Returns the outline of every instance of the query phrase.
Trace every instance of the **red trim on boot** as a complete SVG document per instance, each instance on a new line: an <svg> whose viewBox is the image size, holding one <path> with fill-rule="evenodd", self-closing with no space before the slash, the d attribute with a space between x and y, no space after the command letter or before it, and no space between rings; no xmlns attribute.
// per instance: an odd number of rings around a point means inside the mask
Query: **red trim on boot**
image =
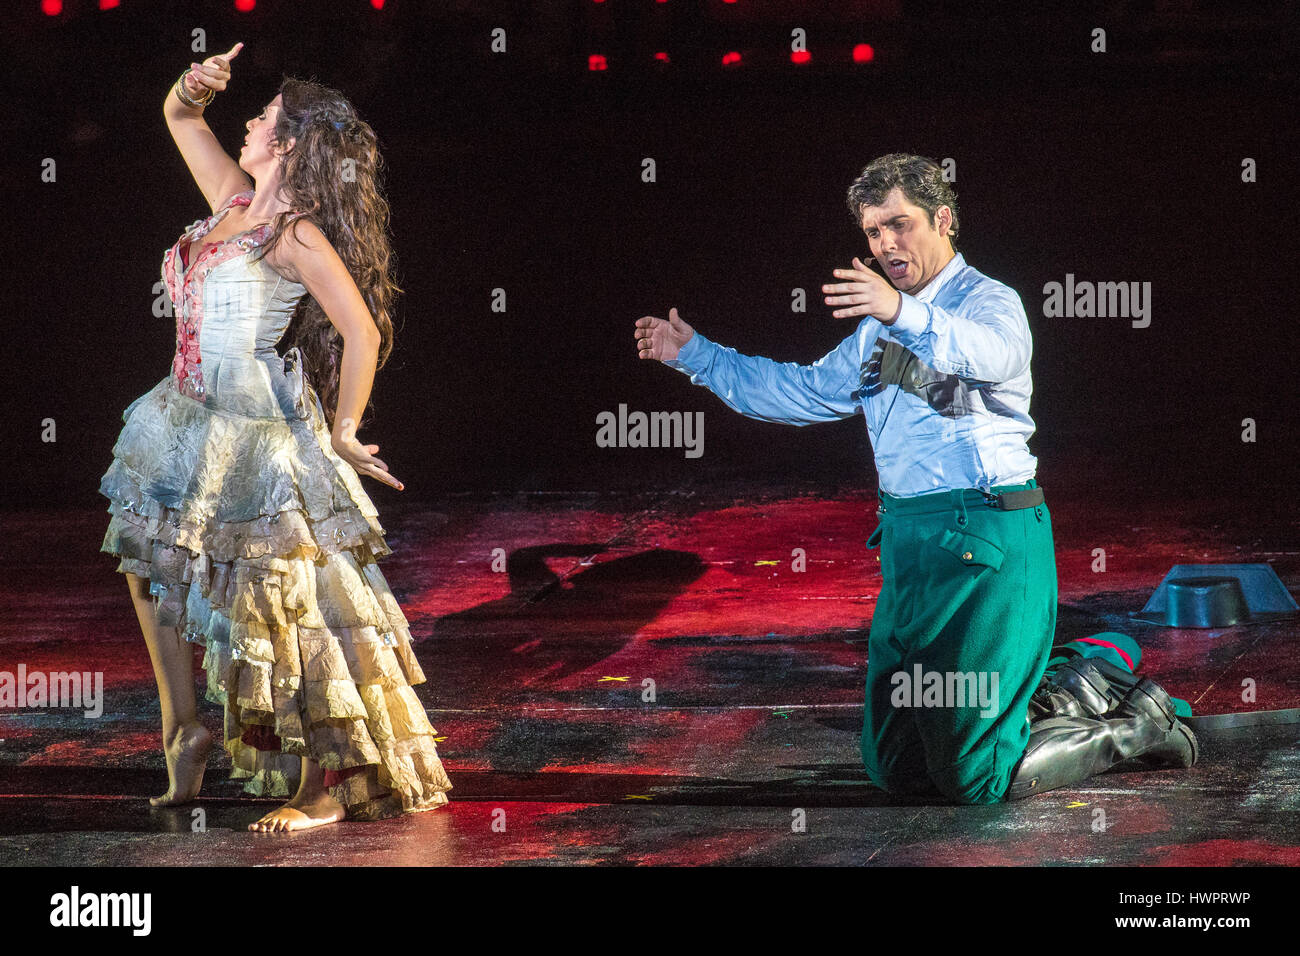
<svg viewBox="0 0 1300 956"><path fill-rule="evenodd" d="M1092 637L1083 637L1074 639L1079 642L1088 643L1109 647L1116 651L1124 660L1132 672L1134 666L1131 657L1120 647L1113 643Z"/></svg>

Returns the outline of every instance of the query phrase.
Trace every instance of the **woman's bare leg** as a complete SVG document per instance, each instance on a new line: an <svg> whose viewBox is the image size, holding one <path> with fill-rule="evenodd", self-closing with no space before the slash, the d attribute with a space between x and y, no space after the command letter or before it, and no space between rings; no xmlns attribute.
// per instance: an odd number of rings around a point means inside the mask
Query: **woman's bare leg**
<svg viewBox="0 0 1300 956"><path fill-rule="evenodd" d="M193 672L193 652L191 646L180 637L175 627L159 626L147 579L127 572L128 586L153 667L159 692L162 721L162 737L169 778L169 788L162 796L150 798L150 804L156 807L176 805L192 801L200 789L208 755L212 745L211 735L197 719Z"/></svg>
<svg viewBox="0 0 1300 956"><path fill-rule="evenodd" d="M317 762L303 757L299 790L292 800L249 825L250 830L268 832L280 832L305 829L324 825L343 820L346 808L330 795L324 784L324 772Z"/></svg>

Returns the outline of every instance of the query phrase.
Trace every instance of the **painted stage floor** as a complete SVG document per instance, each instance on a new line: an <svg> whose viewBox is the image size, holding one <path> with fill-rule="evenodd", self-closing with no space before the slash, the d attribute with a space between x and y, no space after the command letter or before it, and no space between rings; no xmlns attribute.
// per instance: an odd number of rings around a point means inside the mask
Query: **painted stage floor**
<svg viewBox="0 0 1300 956"><path fill-rule="evenodd" d="M1113 773L1013 804L964 808L883 794L868 781L858 762L867 633L880 580L876 553L863 546L875 523L873 491L733 483L667 493L552 493L448 496L423 508L400 502L379 509L393 552L380 565L409 619L427 681L417 689L441 738L438 746L455 787L449 807L396 820L347 824L291 835L252 834L243 827L282 801L244 797L220 750L211 758L201 799L204 832L194 832L194 807L152 811L144 798L166 788L153 676L123 580L98 548L108 516L100 510L5 514L0 670L103 671L105 711L96 719L55 707L0 712L0 865L495 864L1300 865L1300 723L1201 732L1202 761L1189 771ZM1163 628L1129 621L1175 563L1270 563L1293 594L1300 593L1300 533L1294 517L1228 500L1108 501L1045 482L1055 530L1061 603L1057 642L1109 629L1132 634L1144 648L1141 669L1203 715L1300 707L1300 625L1296 621L1203 631ZM221 726L217 705L203 702L200 714L215 735ZM796 548L806 554L806 571L791 569ZM1106 552L1106 571L1093 571L1098 547Z"/></svg>

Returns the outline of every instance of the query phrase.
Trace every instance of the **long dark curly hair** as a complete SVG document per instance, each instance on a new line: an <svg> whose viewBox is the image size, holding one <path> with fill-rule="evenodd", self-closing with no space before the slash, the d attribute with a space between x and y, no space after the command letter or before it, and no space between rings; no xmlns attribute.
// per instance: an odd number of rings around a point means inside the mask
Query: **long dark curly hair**
<svg viewBox="0 0 1300 956"><path fill-rule="evenodd" d="M285 77L279 89L282 104L273 133L273 144L285 149L291 137L296 141L281 161L281 194L291 209L274 217L271 235L258 254L263 257L274 248L299 213L311 220L331 243L357 285L381 335L377 368L382 368L392 351L394 334L391 311L400 289L395 280L389 228L390 209L382 188L383 162L374 130L360 118L348 100L337 91L313 82ZM290 346L300 347L307 377L320 399L329 427L333 429L341 374L342 337L310 294L301 297L284 338Z"/></svg>

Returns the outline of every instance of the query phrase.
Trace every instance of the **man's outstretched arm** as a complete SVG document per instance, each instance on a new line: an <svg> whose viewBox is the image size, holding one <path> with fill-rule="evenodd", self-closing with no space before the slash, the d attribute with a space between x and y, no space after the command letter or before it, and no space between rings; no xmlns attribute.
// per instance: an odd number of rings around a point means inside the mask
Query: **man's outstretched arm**
<svg viewBox="0 0 1300 956"><path fill-rule="evenodd" d="M635 323L639 358L655 359L690 376L691 382L708 388L730 407L749 417L770 422L801 425L850 417L860 410L859 398L861 351L857 331L845 339L837 348L810 365L777 362L761 356L748 356L708 340L686 324L673 307L667 320L647 315Z"/></svg>

